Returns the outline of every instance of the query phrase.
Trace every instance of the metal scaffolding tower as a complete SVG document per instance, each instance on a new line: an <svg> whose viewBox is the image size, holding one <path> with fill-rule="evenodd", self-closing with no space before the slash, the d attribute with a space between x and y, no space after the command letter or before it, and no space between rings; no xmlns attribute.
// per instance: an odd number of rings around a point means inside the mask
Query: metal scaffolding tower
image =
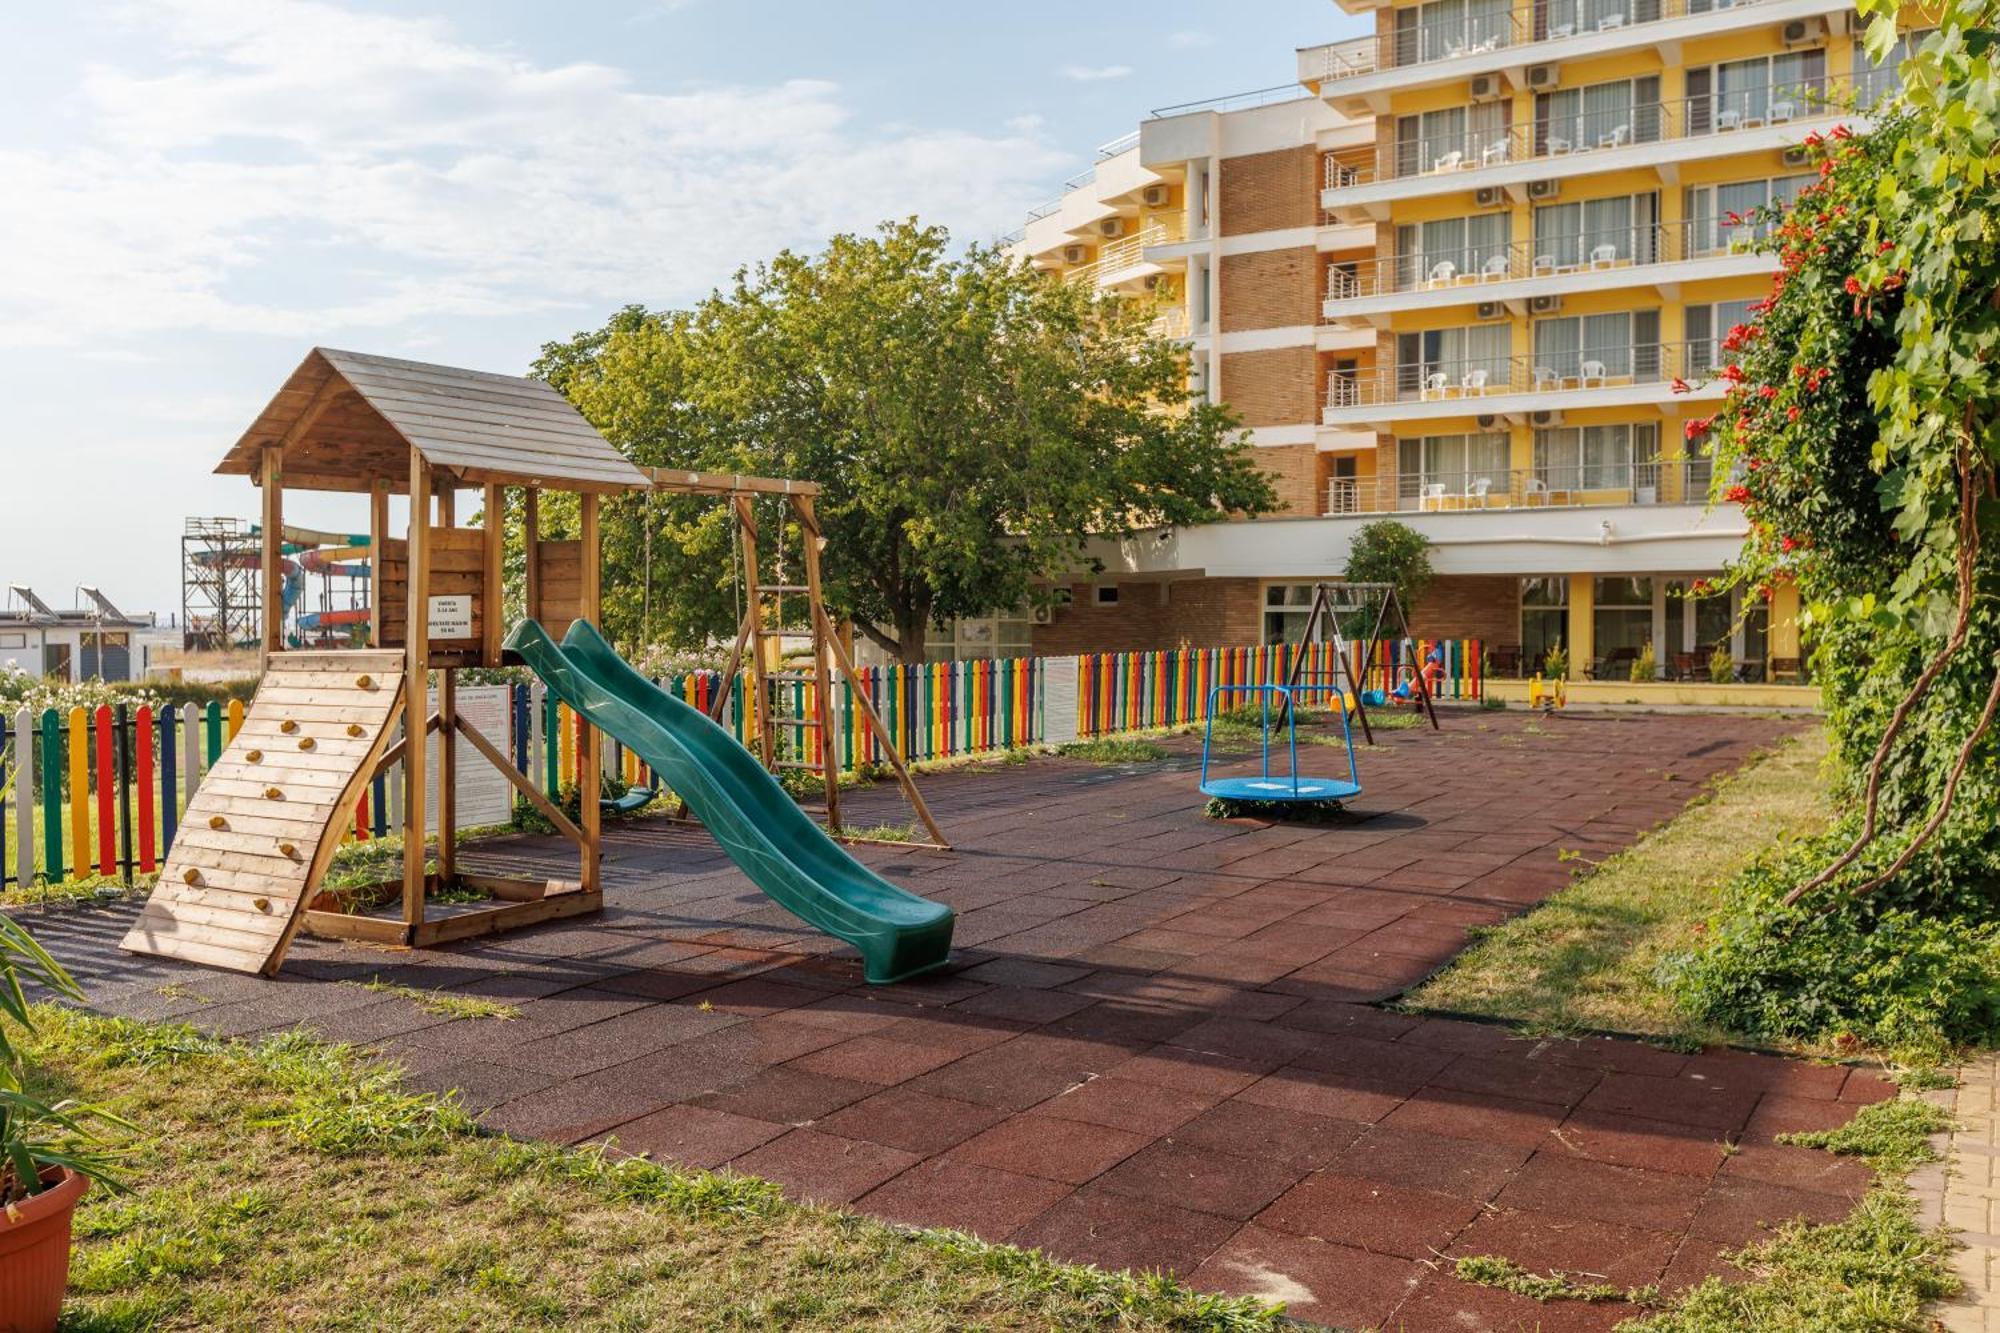
<svg viewBox="0 0 2000 1333"><path fill-rule="evenodd" d="M182 543L182 605L185 646L189 649L222 649L257 641L261 633L261 539L253 524L229 517L188 517L185 522Z"/></svg>

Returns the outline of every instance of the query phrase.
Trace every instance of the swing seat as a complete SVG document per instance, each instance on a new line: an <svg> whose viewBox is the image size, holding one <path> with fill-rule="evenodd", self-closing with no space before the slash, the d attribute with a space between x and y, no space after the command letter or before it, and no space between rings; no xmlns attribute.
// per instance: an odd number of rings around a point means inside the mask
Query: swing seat
<svg viewBox="0 0 2000 1333"><path fill-rule="evenodd" d="M605 813L622 815L636 812L652 802L656 794L653 788L644 786L636 786L628 789L622 796L615 799L599 799L600 810Z"/></svg>
<svg viewBox="0 0 2000 1333"><path fill-rule="evenodd" d="M1367 690L1362 693L1362 702L1369 707L1384 707L1387 703L1387 694L1381 690Z"/></svg>
<svg viewBox="0 0 2000 1333"><path fill-rule="evenodd" d="M1301 777L1295 780L1285 777L1215 777L1200 784L1200 790L1206 795L1222 799L1250 802L1280 801L1289 802L1322 802L1348 799L1359 795L1362 789L1357 782L1319 777Z"/></svg>

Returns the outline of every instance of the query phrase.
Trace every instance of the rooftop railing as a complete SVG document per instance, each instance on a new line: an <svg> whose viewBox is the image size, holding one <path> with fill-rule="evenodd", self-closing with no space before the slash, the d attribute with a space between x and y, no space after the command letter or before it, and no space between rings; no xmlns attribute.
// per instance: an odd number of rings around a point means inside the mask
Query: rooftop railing
<svg viewBox="0 0 2000 1333"><path fill-rule="evenodd" d="M1851 79L1824 77L1724 91L1675 101L1627 103L1621 106L1571 112L1553 111L1530 122L1493 130L1409 138L1371 150L1328 154L1324 159L1323 185L1329 190L1346 189L1379 181L1443 175L1537 159L1550 160L1650 143L1727 135L1734 132L1789 123L1829 114L1850 104Z"/></svg>
<svg viewBox="0 0 2000 1333"><path fill-rule="evenodd" d="M1251 109L1287 101L1308 99L1310 95L1302 90L1298 83L1294 82L1229 95L1152 109L1148 119L1162 119L1199 112L1226 112Z"/></svg>
<svg viewBox="0 0 2000 1333"><path fill-rule="evenodd" d="M1478 512L1509 509L1706 503L1709 495L1713 461L1706 459L1636 461L1622 459L1591 463L1554 461L1526 468L1467 468L1379 474L1373 477L1333 479L1329 484L1323 512L1328 515L1391 513Z"/></svg>
<svg viewBox="0 0 2000 1333"><path fill-rule="evenodd" d="M1394 33L1316 48L1301 72L1324 82L1335 82L1388 69L1402 68L1487 52L1532 42L1616 31L1682 17L1749 7L1757 0L1540 0L1530 5L1403 26Z"/></svg>
<svg viewBox="0 0 2000 1333"><path fill-rule="evenodd" d="M1367 372L1337 372L1329 378L1325 403L1329 410L1407 403L1454 401L1464 403L1469 412L1477 412L1482 399L1509 394L1557 395L1581 391L1704 379L1723 363L1718 339L1701 339L1678 343L1648 343L1611 347L1587 347L1540 353L1533 356L1459 357L1399 364Z"/></svg>
<svg viewBox="0 0 2000 1333"><path fill-rule="evenodd" d="M1328 269L1324 300L1329 304L1395 294L1447 290L1462 293L1465 301L1481 301L1480 289L1487 284L1576 273L1636 268L1750 251L1765 228L1762 224L1735 222L1712 216L1678 222L1554 234L1532 240L1419 251L1411 254L1336 265Z"/></svg>

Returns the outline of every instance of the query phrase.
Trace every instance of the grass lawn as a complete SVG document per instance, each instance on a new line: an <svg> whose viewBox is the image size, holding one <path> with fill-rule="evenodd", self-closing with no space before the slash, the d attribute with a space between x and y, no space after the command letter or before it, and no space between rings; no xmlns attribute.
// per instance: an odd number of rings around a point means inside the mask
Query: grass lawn
<svg viewBox="0 0 2000 1333"><path fill-rule="evenodd" d="M1492 1016L1551 1032L1595 1030L1696 1041L1719 1040L1725 1035L1689 1024L1653 979L1662 956L1693 944L1721 886L1758 851L1778 840L1819 832L1833 816L1820 771L1826 752L1826 738L1816 730L1788 740L1724 779L1673 822L1596 866L1579 864L1576 881L1533 911L1485 932L1451 967L1406 998L1410 1008Z"/></svg>
<svg viewBox="0 0 2000 1333"><path fill-rule="evenodd" d="M402 1092L394 1075L346 1050L288 1036L252 1046L203 1040L188 1029L43 1010L27 1049L37 1081L56 1092L102 1102L146 1128L124 1166L132 1194L93 1189L80 1210L65 1330L290 1329L863 1330L1059 1329L1202 1332L1277 1330L1277 1316L1257 1302L1196 1296L1163 1280L1104 1274L946 1233L917 1233L781 1200L774 1185L738 1176L676 1171L647 1161L484 1136L447 1100Z"/></svg>

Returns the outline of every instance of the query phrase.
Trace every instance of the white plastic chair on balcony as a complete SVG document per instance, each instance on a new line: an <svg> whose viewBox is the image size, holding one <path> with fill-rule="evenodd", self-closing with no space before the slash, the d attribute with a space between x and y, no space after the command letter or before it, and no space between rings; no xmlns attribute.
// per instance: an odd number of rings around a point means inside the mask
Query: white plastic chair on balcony
<svg viewBox="0 0 2000 1333"><path fill-rule="evenodd" d="M1603 16L1598 23L1598 31L1602 32L1622 28L1626 22L1626 15L1621 12L1614 12Z"/></svg>
<svg viewBox="0 0 2000 1333"><path fill-rule="evenodd" d="M1510 147L1508 139L1502 138L1483 145L1480 154L1481 167L1504 163L1508 160Z"/></svg>
<svg viewBox="0 0 2000 1333"><path fill-rule="evenodd" d="M1444 398L1449 379L1446 372L1435 372L1425 377L1420 394L1421 400L1435 397L1440 399Z"/></svg>
<svg viewBox="0 0 2000 1333"><path fill-rule="evenodd" d="M1547 506L1551 499L1549 488L1544 480L1538 477L1531 477L1526 480L1524 490L1525 503L1531 506Z"/></svg>
<svg viewBox="0 0 2000 1333"><path fill-rule="evenodd" d="M1596 380L1599 387L1604 387L1607 381L1607 366L1600 360L1583 360L1579 367L1579 388L1588 388L1592 379Z"/></svg>
<svg viewBox="0 0 2000 1333"><path fill-rule="evenodd" d="M1740 227L1732 230L1729 235L1727 247L1731 253L1743 253L1753 249L1756 241L1756 235L1754 227Z"/></svg>
<svg viewBox="0 0 2000 1333"><path fill-rule="evenodd" d="M1558 268L1558 263L1554 255L1541 254L1534 257L1532 263L1532 269L1535 276L1554 273Z"/></svg>
<svg viewBox="0 0 2000 1333"><path fill-rule="evenodd" d="M1547 154L1551 156L1568 154L1572 149L1572 143L1567 137L1552 134L1545 136L1545 145Z"/></svg>
<svg viewBox="0 0 2000 1333"><path fill-rule="evenodd" d="M1796 103L1791 100L1776 100L1771 103L1769 114L1769 121L1773 124L1791 121L1795 117L1797 110Z"/></svg>
<svg viewBox="0 0 2000 1333"><path fill-rule="evenodd" d="M1575 35L1576 28L1573 21L1549 25L1546 36L1551 39L1567 38Z"/></svg>
<svg viewBox="0 0 2000 1333"><path fill-rule="evenodd" d="M1434 265L1428 274L1428 285L1433 287L1450 285L1456 281L1457 267L1454 261L1444 260Z"/></svg>
<svg viewBox="0 0 2000 1333"><path fill-rule="evenodd" d="M1502 253L1487 257L1480 269L1480 277L1482 281L1504 280L1508 275L1508 257Z"/></svg>
<svg viewBox="0 0 2000 1333"><path fill-rule="evenodd" d="M1464 155L1461 150L1451 150L1437 157L1434 161L1433 169L1434 173L1441 173L1458 169L1463 161Z"/></svg>
<svg viewBox="0 0 2000 1333"><path fill-rule="evenodd" d="M1715 119L1717 131L1734 131L1740 129L1743 123L1743 115L1741 111L1732 108L1717 111Z"/></svg>
<svg viewBox="0 0 2000 1333"><path fill-rule="evenodd" d="M1465 493L1465 507L1469 508L1473 507L1488 508L1488 499L1492 485L1491 478L1482 476L1471 480Z"/></svg>
<svg viewBox="0 0 2000 1333"><path fill-rule="evenodd" d="M1537 392L1551 391L1561 388L1562 376L1555 369L1545 366L1535 366L1532 372L1534 388Z"/></svg>
<svg viewBox="0 0 2000 1333"><path fill-rule="evenodd" d="M1486 395L1490 372L1484 368L1466 371L1461 380L1461 391L1463 396L1469 396L1475 393L1481 396Z"/></svg>
<svg viewBox="0 0 2000 1333"><path fill-rule="evenodd" d="M1616 148L1624 146L1629 140L1630 134L1630 124L1620 124L1612 129L1609 133L1599 136L1598 148Z"/></svg>
<svg viewBox="0 0 2000 1333"><path fill-rule="evenodd" d="M1446 487L1444 483L1429 483L1423 485L1420 498L1420 511L1442 510Z"/></svg>
<svg viewBox="0 0 2000 1333"><path fill-rule="evenodd" d="M1590 267L1594 269L1613 267L1618 259L1617 247L1613 244L1607 243L1593 247L1590 253Z"/></svg>

